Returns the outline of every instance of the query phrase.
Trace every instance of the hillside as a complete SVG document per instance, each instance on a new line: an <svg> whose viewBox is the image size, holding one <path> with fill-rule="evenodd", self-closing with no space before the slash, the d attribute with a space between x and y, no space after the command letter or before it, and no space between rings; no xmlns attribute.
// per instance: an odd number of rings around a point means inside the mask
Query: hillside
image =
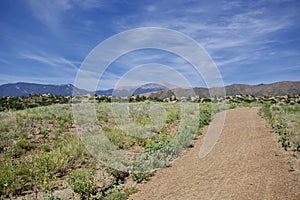
<svg viewBox="0 0 300 200"><path fill-rule="evenodd" d="M278 82L270 84L249 85L245 84L236 84L230 85L225 87L226 95L242 95L265 96L278 96L291 95L291 96L300 94L300 81L286 81L282 82ZM152 98L157 98L162 99L173 96L175 94L180 97L194 96L195 95L201 97L209 97L209 91L207 88L203 88L183 89L178 88L173 90L167 90L159 92L148 94L146 95ZM211 88L214 90L219 88Z"/></svg>

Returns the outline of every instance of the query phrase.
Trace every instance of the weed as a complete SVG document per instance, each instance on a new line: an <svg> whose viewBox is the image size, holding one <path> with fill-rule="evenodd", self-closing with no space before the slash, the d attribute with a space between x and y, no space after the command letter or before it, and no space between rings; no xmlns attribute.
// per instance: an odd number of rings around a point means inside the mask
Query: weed
<svg viewBox="0 0 300 200"><path fill-rule="evenodd" d="M266 118L268 122L274 131L278 133L280 137L278 141L286 151L290 148L291 148L295 151L300 151L300 138L298 133L297 133L300 128L300 123L298 115L299 115L300 105L292 105L286 104L281 102L281 103L270 105L272 104L266 104L262 105L261 110L260 108L259 114Z"/></svg>
<svg viewBox="0 0 300 200"><path fill-rule="evenodd" d="M300 152L300 141L296 141L298 142L294 142L295 151L296 151Z"/></svg>
<svg viewBox="0 0 300 200"><path fill-rule="evenodd" d="M233 109L237 107L237 105L233 103L229 104L228 108L231 109Z"/></svg>
<svg viewBox="0 0 300 200"><path fill-rule="evenodd" d="M126 200L129 196L130 195L137 192L138 191L134 188L133 187L129 188L124 188L126 189L122 192L117 186L118 185L113 185L113 187L107 190L104 195L105 195L104 199L102 200Z"/></svg>
<svg viewBox="0 0 300 200"><path fill-rule="evenodd" d="M20 140L16 143L16 147L21 149L28 150L29 150L33 147L29 144L31 143L26 139L22 139Z"/></svg>
<svg viewBox="0 0 300 200"><path fill-rule="evenodd" d="M173 123L175 121L180 119L180 110L176 109L172 110L168 113L167 117L166 122L167 123Z"/></svg>
<svg viewBox="0 0 300 200"><path fill-rule="evenodd" d="M153 153L164 147L169 144L172 138L172 136L160 136L160 135L155 139L148 138L148 141L145 147L145 152L149 153Z"/></svg>
<svg viewBox="0 0 300 200"><path fill-rule="evenodd" d="M109 140L111 142L115 145L122 149L126 149L135 144L132 137L128 136L122 131L119 129L115 128L111 128L105 127L107 128L102 128L105 130L105 134L106 136Z"/></svg>
<svg viewBox="0 0 300 200"><path fill-rule="evenodd" d="M128 172L124 172L113 168L111 167L107 167L106 170L106 172L114 176L118 182L120 179L120 181L124 181L127 176L128 178L129 173Z"/></svg>
<svg viewBox="0 0 300 200"><path fill-rule="evenodd" d="M81 168L73 171L69 174L67 179L69 184L75 193L76 193L80 194L82 198L86 198L86 199L90 196L92 187L93 185L93 173L87 169Z"/></svg>
<svg viewBox="0 0 300 200"><path fill-rule="evenodd" d="M133 180L139 183L141 183L143 181L148 181L150 177L150 173L144 172L133 172L130 174Z"/></svg>
<svg viewBox="0 0 300 200"><path fill-rule="evenodd" d="M50 152L51 150L50 146L47 144L43 144L42 143L41 148L44 152Z"/></svg>
<svg viewBox="0 0 300 200"><path fill-rule="evenodd" d="M290 140L286 135L282 135L284 136L281 136L279 140L277 141L281 143L282 146L286 151L290 146L291 148L290 144Z"/></svg>

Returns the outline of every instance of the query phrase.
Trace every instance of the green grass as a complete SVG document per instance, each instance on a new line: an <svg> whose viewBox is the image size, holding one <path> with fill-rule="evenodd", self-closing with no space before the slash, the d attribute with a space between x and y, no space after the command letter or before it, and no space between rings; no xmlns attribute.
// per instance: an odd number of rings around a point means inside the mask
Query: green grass
<svg viewBox="0 0 300 200"><path fill-rule="evenodd" d="M10 196L18 193L24 190L38 189L41 190L44 185L45 180L51 180L55 177L62 177L68 174L69 171L76 166L87 165L88 162L90 167L93 161L83 145L82 145L75 136L66 135L55 147L51 152L40 151L36 152L32 151L31 155L24 155L17 159L15 159L12 155L11 149L7 148L0 156L1 163L0 166L0 170L1 174L5 174L7 175L0 178L0 192L1 196Z"/></svg>
<svg viewBox="0 0 300 200"><path fill-rule="evenodd" d="M112 128L106 127L102 127L102 129L105 133L106 136L110 142L122 149L127 149L136 144L142 144L146 142L143 142L142 141L143 139L134 137L129 135L127 135L121 130L116 127ZM145 138L144 140L145 141Z"/></svg>

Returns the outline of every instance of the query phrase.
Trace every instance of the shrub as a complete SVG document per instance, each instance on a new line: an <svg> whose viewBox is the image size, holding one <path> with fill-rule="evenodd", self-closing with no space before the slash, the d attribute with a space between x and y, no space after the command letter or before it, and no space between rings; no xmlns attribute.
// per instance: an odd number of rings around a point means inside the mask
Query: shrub
<svg viewBox="0 0 300 200"><path fill-rule="evenodd" d="M93 182L93 173L87 169L81 168L71 172L68 176L68 180L67 178L69 184L75 193L76 193L80 194L82 198L87 198L90 196L92 188Z"/></svg>
<svg viewBox="0 0 300 200"><path fill-rule="evenodd" d="M160 136L156 139L154 139L148 138L148 142L145 147L145 152L149 153L153 153L166 146L169 144L172 138L172 136Z"/></svg>
<svg viewBox="0 0 300 200"><path fill-rule="evenodd" d="M144 172L133 172L130 174L133 180L139 182L137 183L141 183L143 181L148 181L150 177L150 173Z"/></svg>
<svg viewBox="0 0 300 200"><path fill-rule="evenodd" d="M19 140L16 144L17 147L23 149L30 149L31 147L30 146L30 142L29 141L25 139L20 139L22 140Z"/></svg>

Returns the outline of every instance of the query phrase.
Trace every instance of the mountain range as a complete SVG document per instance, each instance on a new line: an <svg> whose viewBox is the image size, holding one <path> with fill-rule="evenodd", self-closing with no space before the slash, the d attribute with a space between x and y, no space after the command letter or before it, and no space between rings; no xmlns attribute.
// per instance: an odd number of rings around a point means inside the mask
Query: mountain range
<svg viewBox="0 0 300 200"><path fill-rule="evenodd" d="M129 86L125 87L121 87L114 89L103 90L99 90L95 92L91 92L83 89L80 89L71 84L57 85L42 84L30 83L19 82L17 83L13 83L5 84L0 86L0 96L25 96L37 94L49 94L66 96L79 95L93 94L109 96L113 95L116 96L130 96L133 94L140 94L149 93L157 91L161 91L170 88L170 85L163 83L150 83L137 87L133 87Z"/></svg>
<svg viewBox="0 0 300 200"><path fill-rule="evenodd" d="M162 99L164 98L171 97L174 93L178 96L190 96L192 93L200 97L209 97L209 92L208 88L198 87L191 89L178 88L176 86L165 83L149 83L138 87L120 87L116 89L102 90L95 91L97 95L113 96L129 96L133 94L142 94L149 97ZM78 88L71 84L57 85L47 85L43 84L29 83L20 82L16 83L5 84L0 86L0 96L25 96L37 94L49 94L66 96L79 95L94 94L92 92ZM226 95L243 95L266 96L300 95L300 81L284 81L270 84L249 85L245 84L236 84L230 85L225 87ZM219 88L211 88L213 90Z"/></svg>
<svg viewBox="0 0 300 200"><path fill-rule="evenodd" d="M84 90L79 89L75 87L71 84L57 85L42 84L30 83L19 82L17 83L13 83L5 84L0 86L0 96L25 96L37 94L46 94L48 93L56 95L68 96L72 96L73 92L75 93L73 94L87 94L88 92Z"/></svg>
<svg viewBox="0 0 300 200"><path fill-rule="evenodd" d="M296 95L300 95L300 81L282 81L284 82L279 82L268 84L251 85L243 84L236 84L225 86L226 96L234 95L242 95L265 96L282 96L289 95L293 96ZM156 92L146 94L147 97L163 99L176 95L178 97L186 97L195 95L201 97L210 97L210 92L208 88L204 88L197 87L192 89L184 89L178 88L171 90L167 90ZM212 88L211 91L221 89L219 88Z"/></svg>

